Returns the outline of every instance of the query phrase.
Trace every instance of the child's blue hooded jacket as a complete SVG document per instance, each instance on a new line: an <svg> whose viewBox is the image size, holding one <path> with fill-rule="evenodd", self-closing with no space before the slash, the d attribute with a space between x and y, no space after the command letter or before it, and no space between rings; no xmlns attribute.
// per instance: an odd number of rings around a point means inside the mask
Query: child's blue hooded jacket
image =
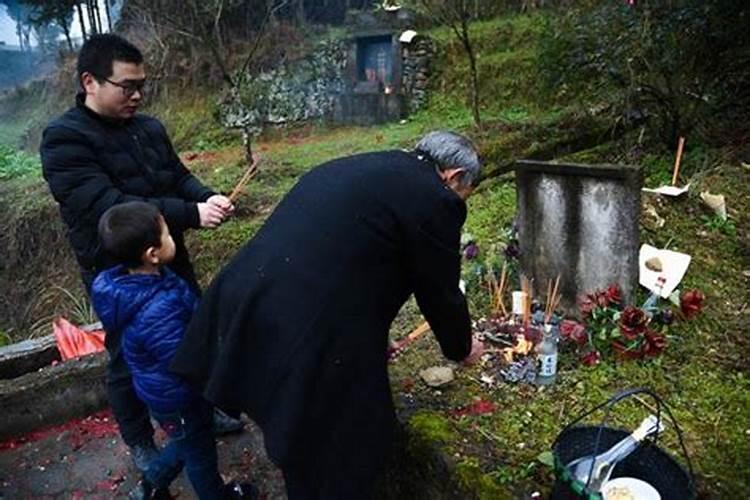
<svg viewBox="0 0 750 500"><path fill-rule="evenodd" d="M129 274L123 266L117 266L99 273L92 286L92 302L106 332L121 332L123 354L132 374L133 382L137 395L152 410L158 413L168 413L183 409L200 396L179 377L169 372L168 367L183 337L186 328L198 303L198 298L185 281L164 266L160 275L142 274Z"/></svg>

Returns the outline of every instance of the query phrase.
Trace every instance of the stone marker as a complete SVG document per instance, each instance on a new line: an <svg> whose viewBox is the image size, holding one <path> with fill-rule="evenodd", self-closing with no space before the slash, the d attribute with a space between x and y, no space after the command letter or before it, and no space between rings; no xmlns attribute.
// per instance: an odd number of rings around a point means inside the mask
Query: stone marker
<svg viewBox="0 0 750 500"><path fill-rule="evenodd" d="M562 291L560 308L569 314L577 314L576 299L578 295L615 283L620 285L625 303L631 303L638 280L638 268L640 197L642 182L641 168L636 166L566 164L535 161L520 161L515 164L517 192L518 224L521 270L527 277L533 278L534 296L544 304L547 281L561 275L560 287Z"/></svg>

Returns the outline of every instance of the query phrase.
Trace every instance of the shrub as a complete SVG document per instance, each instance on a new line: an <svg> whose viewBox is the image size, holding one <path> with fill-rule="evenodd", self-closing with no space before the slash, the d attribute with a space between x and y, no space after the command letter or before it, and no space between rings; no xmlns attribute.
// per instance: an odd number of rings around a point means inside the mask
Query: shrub
<svg viewBox="0 0 750 500"><path fill-rule="evenodd" d="M750 4L731 0L679 0L670 2L660 1L640 1L631 6L625 2L602 2L594 7L574 9L557 18L552 18L541 42L540 68L548 89L558 92L585 92L611 104L621 119L648 117L656 127L662 140L672 149L679 138L697 129L704 133L717 121L725 120L725 113L744 107L747 118L750 101L747 89L750 84L750 30L746 29L750 18Z"/></svg>

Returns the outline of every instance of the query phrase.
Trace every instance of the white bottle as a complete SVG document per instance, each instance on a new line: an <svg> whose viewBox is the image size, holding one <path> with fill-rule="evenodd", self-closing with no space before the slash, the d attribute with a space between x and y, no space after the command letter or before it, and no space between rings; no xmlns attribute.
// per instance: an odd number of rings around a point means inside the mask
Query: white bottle
<svg viewBox="0 0 750 500"><path fill-rule="evenodd" d="M663 422L659 421L655 415L649 415L634 432L604 452L596 456L587 456L575 460L567 465L577 480L584 484L588 483L589 490L599 492L608 480L616 464L624 459L637 449L643 439L650 435L664 430ZM588 481L590 472L592 476L591 481Z"/></svg>
<svg viewBox="0 0 750 500"><path fill-rule="evenodd" d="M557 340L552 331L552 326L548 324L544 326L543 340L536 347L538 370L535 381L537 385L552 385L556 380L557 361L558 355Z"/></svg>

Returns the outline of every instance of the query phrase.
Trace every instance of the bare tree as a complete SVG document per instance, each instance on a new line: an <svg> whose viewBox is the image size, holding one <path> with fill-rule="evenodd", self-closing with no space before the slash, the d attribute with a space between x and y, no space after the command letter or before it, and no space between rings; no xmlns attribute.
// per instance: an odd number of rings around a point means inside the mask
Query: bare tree
<svg viewBox="0 0 750 500"><path fill-rule="evenodd" d="M212 54L212 62L218 67L222 80L226 85L229 99L240 107L241 86L246 83L249 76L248 70L256 55L271 20L278 11L288 4L288 0L260 0L261 7L258 11L261 20L250 41L251 46L238 70L233 72L229 63L228 52L225 47L224 30L225 15L246 2L242 0L188 0L178 3L177 9L169 9L160 2L156 5L148 0L132 0L129 8L140 12L141 17L150 17L150 23L154 30L159 30L182 37L193 47L206 48ZM240 127L245 154L248 164L252 164L252 134L251 123ZM161 45L166 48L167 44L160 38Z"/></svg>
<svg viewBox="0 0 750 500"><path fill-rule="evenodd" d="M85 0L86 8L86 12L88 17L89 23L90 34L97 34L99 31L97 25L93 4L97 1L95 0Z"/></svg>
<svg viewBox="0 0 750 500"><path fill-rule="evenodd" d="M70 23L71 25L74 9L73 0L24 0L24 4L33 8L33 12L30 19L37 29L53 24L60 27L65 35L68 47L70 51L74 50L70 34ZM42 31L37 31L37 35L40 40L40 46L44 40L45 33ZM54 42L54 34L51 34L52 39Z"/></svg>
<svg viewBox="0 0 750 500"><path fill-rule="evenodd" d="M87 33L84 20L83 13L80 0L79 2L78 0L75 4L77 10L79 21L80 26L82 34L83 41L87 40Z"/></svg>
<svg viewBox="0 0 750 500"><path fill-rule="evenodd" d="M94 9L95 17L97 22L98 30L100 33L104 33L100 9L98 0L92 0L92 2Z"/></svg>
<svg viewBox="0 0 750 500"><path fill-rule="evenodd" d="M112 32L113 27L112 26L111 15L110 4L110 0L104 0L106 19L107 17L108 32Z"/></svg>
<svg viewBox="0 0 750 500"><path fill-rule="evenodd" d="M478 129L482 126L479 109L479 81L476 57L470 33L469 23L472 17L471 0L411 0L410 4L413 8L432 19L437 23L450 27L463 47L469 61L471 84L471 108L474 121Z"/></svg>

